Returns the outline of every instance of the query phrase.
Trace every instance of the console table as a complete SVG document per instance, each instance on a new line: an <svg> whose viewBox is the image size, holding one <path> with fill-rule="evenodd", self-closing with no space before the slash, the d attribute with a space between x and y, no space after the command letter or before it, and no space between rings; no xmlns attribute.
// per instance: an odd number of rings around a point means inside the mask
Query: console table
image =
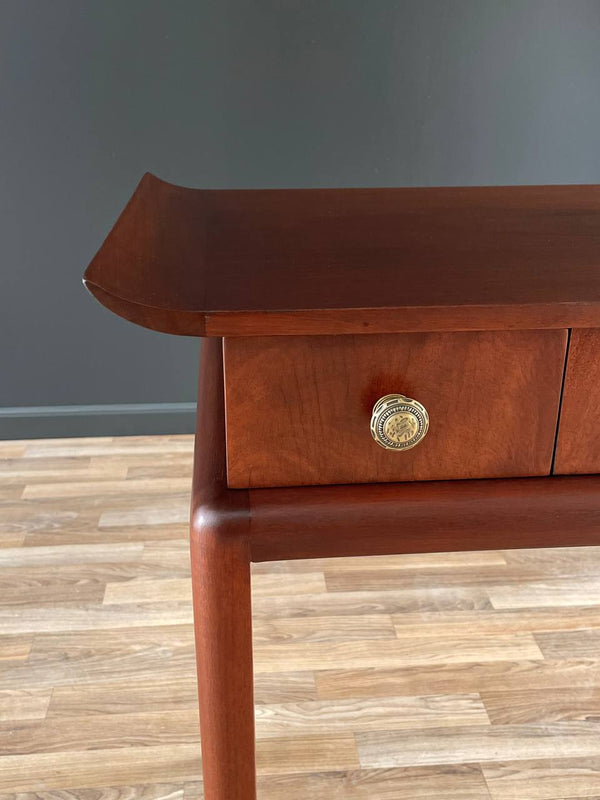
<svg viewBox="0 0 600 800"><path fill-rule="evenodd" d="M85 285L102 304L131 322L166 333L207 337L202 347L191 512L191 549L205 797L209 800L252 800L256 798L250 584L250 562L302 558L599 544L600 532L600 186L273 190L198 190L174 186L146 174L84 275Z"/></svg>

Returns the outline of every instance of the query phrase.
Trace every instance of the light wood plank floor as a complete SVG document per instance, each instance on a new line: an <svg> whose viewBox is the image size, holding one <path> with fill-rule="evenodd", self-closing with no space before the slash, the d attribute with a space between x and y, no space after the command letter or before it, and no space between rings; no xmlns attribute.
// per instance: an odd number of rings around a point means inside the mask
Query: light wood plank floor
<svg viewBox="0 0 600 800"><path fill-rule="evenodd" d="M261 800L591 800L600 798L600 548L321 560L255 565L253 572L259 786ZM187 542L187 524L192 452L191 436L0 442L0 797L18 800L198 800L202 795Z"/></svg>

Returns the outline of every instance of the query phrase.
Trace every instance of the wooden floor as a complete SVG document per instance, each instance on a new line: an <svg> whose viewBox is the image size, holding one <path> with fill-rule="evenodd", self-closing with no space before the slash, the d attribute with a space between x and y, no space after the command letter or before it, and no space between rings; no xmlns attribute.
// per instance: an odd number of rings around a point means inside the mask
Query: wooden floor
<svg viewBox="0 0 600 800"><path fill-rule="evenodd" d="M253 571L258 751L260 800L567 800L600 798L600 548L332 560L256 565ZM187 524L192 452L191 437L0 442L0 797L17 799L198 800L202 795L187 544Z"/></svg>

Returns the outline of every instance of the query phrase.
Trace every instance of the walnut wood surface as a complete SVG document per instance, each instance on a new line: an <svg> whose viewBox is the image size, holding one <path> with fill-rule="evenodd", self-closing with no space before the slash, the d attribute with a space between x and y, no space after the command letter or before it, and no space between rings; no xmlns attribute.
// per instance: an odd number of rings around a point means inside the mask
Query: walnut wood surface
<svg viewBox="0 0 600 800"><path fill-rule="evenodd" d="M353 486L305 487L250 490L251 556L253 561L350 556L563 546L600 545L600 475L519 479L425 482Z"/></svg>
<svg viewBox="0 0 600 800"><path fill-rule="evenodd" d="M589 330L574 330L571 335L563 398L561 410L555 465L554 471L559 474L594 473L600 472L600 328Z"/></svg>
<svg viewBox="0 0 600 800"><path fill-rule="evenodd" d="M567 335L565 331L508 331L352 336L286 337L247 337L226 339L225 351L228 458L228 478L230 487L257 487L542 475L550 473L563 371ZM430 433L413 449L400 452L385 450L373 441L369 430L372 407L381 396L397 392L419 400L430 413Z"/></svg>
<svg viewBox="0 0 600 800"><path fill-rule="evenodd" d="M222 349L220 340L204 342L200 375L190 534L191 564L195 627L205 800L253 800L256 796L254 730L252 634L248 498L246 492L233 493L227 490L225 479Z"/></svg>
<svg viewBox="0 0 600 800"><path fill-rule="evenodd" d="M147 173L84 276L86 285L104 305L133 322L165 332L203 336L285 334L351 333L508 328L555 328L600 326L600 186L560 186L372 189L253 190L202 190L177 187Z"/></svg>

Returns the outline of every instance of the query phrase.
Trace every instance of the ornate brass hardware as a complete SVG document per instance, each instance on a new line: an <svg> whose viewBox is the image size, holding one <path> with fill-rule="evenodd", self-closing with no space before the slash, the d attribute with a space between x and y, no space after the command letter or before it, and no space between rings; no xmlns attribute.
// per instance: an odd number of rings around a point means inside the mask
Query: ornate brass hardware
<svg viewBox="0 0 600 800"><path fill-rule="evenodd" d="M371 433L375 441L385 449L400 451L413 448L424 438L427 433L429 425L429 416L424 406L417 401L400 394L390 394L379 399L374 406L371 421Z"/></svg>

